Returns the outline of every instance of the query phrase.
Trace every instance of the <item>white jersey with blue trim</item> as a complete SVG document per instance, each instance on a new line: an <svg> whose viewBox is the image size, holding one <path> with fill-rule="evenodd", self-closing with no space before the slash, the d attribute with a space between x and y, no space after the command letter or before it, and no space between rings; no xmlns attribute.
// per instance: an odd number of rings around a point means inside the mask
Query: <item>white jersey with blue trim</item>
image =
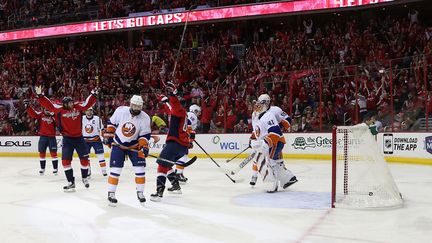
<svg viewBox="0 0 432 243"><path fill-rule="evenodd" d="M190 125L193 131L195 131L198 125L198 118L195 113L191 112L187 112L188 121L188 125Z"/></svg>
<svg viewBox="0 0 432 243"><path fill-rule="evenodd" d="M287 113L283 111L280 107L276 106L270 106L270 107L266 112L273 113L278 123L283 122L281 121L285 120L289 121L289 117Z"/></svg>
<svg viewBox="0 0 432 243"><path fill-rule="evenodd" d="M147 140L150 138L151 130L151 120L149 116L145 112L141 111L140 115L134 116L130 113L130 108L127 106L121 106L116 109L114 113L109 120L109 126L113 126L116 128L114 141L119 144L126 146L133 146L138 144L138 139L144 136Z"/></svg>
<svg viewBox="0 0 432 243"><path fill-rule="evenodd" d="M254 112L252 116L252 125L253 131L257 140L264 139L268 134L272 132L274 126L280 129L277 120L275 116L272 112L263 112L265 113L261 115L263 116L257 116L255 112Z"/></svg>
<svg viewBox="0 0 432 243"><path fill-rule="evenodd" d="M83 136L86 141L100 141L100 131L103 130L103 125L101 120L99 116L93 115L92 119L88 119L86 115L82 115L82 130Z"/></svg>

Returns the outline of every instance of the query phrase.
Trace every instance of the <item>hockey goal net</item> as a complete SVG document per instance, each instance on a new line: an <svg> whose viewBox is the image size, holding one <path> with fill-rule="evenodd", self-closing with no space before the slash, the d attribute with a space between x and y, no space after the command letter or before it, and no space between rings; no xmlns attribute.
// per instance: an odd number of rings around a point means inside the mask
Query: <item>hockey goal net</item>
<svg viewBox="0 0 432 243"><path fill-rule="evenodd" d="M332 137L332 207L339 207L363 209L374 208L380 208L399 207L403 205L403 200L389 169L381 151L379 150L374 137L366 124L360 124L355 126L348 126L334 127Z"/></svg>

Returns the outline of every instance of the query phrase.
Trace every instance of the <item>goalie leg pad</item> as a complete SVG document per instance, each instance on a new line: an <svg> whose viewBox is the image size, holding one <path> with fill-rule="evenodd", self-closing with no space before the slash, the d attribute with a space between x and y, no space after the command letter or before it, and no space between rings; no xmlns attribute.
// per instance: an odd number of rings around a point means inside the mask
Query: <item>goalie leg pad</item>
<svg viewBox="0 0 432 243"><path fill-rule="evenodd" d="M286 169L282 160L270 160L271 167L277 180L280 181L281 186L285 189L286 188L291 185L298 181L297 180L293 173L287 169Z"/></svg>

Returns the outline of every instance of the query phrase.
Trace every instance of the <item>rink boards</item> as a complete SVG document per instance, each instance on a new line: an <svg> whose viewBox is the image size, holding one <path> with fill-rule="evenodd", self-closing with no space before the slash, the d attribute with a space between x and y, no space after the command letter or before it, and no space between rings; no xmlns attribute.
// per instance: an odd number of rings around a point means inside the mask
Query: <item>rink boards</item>
<svg viewBox="0 0 432 243"><path fill-rule="evenodd" d="M406 163L427 164L432 165L432 135L429 133L382 133L377 136L377 144L376 144L389 162L399 162ZM285 135L287 143L283 151L285 159L308 159L331 160L331 145L332 147L331 133L290 133ZM230 158L239 153L248 146L250 134L197 134L196 140L209 154L215 158ZM37 146L39 137L35 136L15 136L13 137L0 137L0 156L37 156ZM161 140L155 144L152 139L150 142L150 153L158 155L163 148L166 136L160 135ZM205 153L196 145L190 151L190 153L199 157L206 157ZM57 137L59 151L61 154L61 137ZM245 157L252 151L248 150L239 156L240 158ZM105 146L105 150L106 156L109 156L109 148ZM368 153L368 151L363 152Z"/></svg>

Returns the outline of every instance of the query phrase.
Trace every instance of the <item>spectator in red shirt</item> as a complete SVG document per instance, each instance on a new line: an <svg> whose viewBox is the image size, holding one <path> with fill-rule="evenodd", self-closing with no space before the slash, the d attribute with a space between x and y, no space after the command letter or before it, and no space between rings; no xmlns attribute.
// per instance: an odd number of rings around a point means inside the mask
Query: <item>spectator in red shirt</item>
<svg viewBox="0 0 432 243"><path fill-rule="evenodd" d="M217 99L216 99L208 97L201 100L201 107L202 111L201 118L200 120L202 125L203 131L203 133L208 133L208 132L210 128L210 124L213 113L217 103Z"/></svg>

